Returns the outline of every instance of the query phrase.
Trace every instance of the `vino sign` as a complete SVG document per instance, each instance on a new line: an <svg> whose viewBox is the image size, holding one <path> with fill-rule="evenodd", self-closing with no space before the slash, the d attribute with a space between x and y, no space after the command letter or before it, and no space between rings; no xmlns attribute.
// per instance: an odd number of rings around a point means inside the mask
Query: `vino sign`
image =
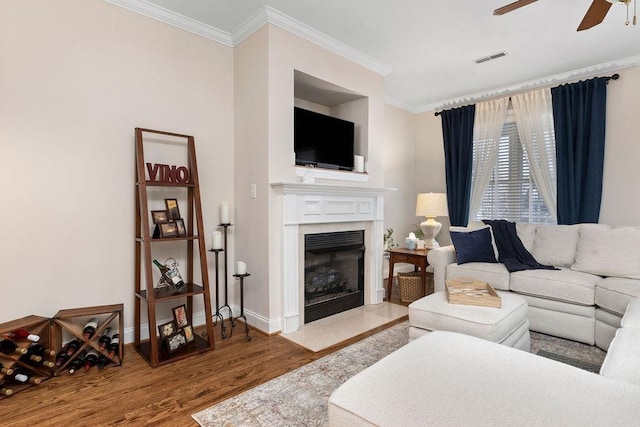
<svg viewBox="0 0 640 427"><path fill-rule="evenodd" d="M189 183L189 172L188 167L171 165L146 163L146 165L149 177L149 181L154 182L174 183L183 184Z"/></svg>

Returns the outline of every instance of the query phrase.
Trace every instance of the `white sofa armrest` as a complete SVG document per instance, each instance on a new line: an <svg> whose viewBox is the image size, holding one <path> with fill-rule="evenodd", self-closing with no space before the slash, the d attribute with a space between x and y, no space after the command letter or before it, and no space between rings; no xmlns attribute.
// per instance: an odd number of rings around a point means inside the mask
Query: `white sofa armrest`
<svg viewBox="0 0 640 427"><path fill-rule="evenodd" d="M433 277L434 281L434 292L442 291L445 289L446 267L448 265L456 262L456 257L454 245L449 245L447 246L441 247L429 250L427 257L429 263L434 269Z"/></svg>
<svg viewBox="0 0 640 427"><path fill-rule="evenodd" d="M628 305L624 315L621 321L621 326L624 327L636 328L640 328L640 299L636 298L631 300Z"/></svg>

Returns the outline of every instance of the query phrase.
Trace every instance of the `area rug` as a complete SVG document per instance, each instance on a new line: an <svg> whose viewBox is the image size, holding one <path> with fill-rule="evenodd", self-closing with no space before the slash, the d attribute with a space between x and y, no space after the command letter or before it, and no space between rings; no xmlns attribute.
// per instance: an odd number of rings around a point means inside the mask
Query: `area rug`
<svg viewBox="0 0 640 427"><path fill-rule="evenodd" d="M236 396L197 413L192 416L200 425L208 427L217 426L235 427L246 426L326 426L328 422L327 402L330 395L334 390L351 377L397 349L408 343L408 322L404 322L342 349ZM592 368L599 367L606 353L594 347L536 333L531 333L532 340L531 349L535 353L571 364L587 364Z"/></svg>

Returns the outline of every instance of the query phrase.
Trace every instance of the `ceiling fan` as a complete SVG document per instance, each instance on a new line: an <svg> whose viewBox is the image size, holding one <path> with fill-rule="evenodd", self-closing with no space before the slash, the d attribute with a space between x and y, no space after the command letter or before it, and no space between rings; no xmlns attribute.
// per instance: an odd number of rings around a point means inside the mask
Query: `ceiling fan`
<svg viewBox="0 0 640 427"><path fill-rule="evenodd" d="M629 25L629 6L632 1L634 6L633 17L633 25L636 25L637 20L636 15L636 0L597 0L593 0L582 21L578 27L577 31L585 30L594 27L602 22L613 3L625 4L627 7L627 18L626 25ZM538 0L518 0L495 10L493 14L496 15L502 15L537 1Z"/></svg>

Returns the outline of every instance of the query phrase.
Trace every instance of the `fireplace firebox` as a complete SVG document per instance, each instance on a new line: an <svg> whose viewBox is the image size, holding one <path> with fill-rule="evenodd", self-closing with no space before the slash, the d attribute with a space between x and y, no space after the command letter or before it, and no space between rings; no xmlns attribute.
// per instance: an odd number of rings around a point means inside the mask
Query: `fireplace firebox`
<svg viewBox="0 0 640 427"><path fill-rule="evenodd" d="M364 305L364 230L313 234L305 235L304 283L305 295L304 322L307 323Z"/></svg>

